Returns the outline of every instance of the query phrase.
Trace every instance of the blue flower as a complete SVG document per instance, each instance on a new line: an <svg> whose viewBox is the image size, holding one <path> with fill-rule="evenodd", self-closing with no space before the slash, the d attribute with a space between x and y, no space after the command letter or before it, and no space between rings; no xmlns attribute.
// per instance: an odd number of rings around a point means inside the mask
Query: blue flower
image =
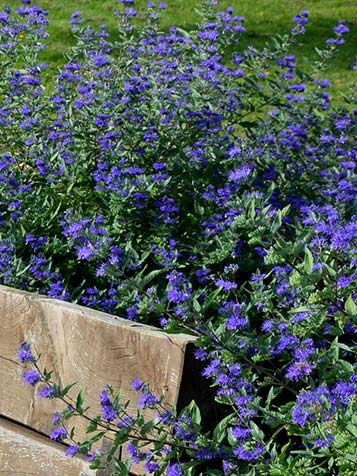
<svg viewBox="0 0 357 476"><path fill-rule="evenodd" d="M229 291L236 289L238 287L237 283L225 280L221 278L215 281L216 285L223 288L224 290Z"/></svg>
<svg viewBox="0 0 357 476"><path fill-rule="evenodd" d="M137 391L141 390L143 386L143 382L139 379L137 378L132 381L132 387Z"/></svg>
<svg viewBox="0 0 357 476"><path fill-rule="evenodd" d="M75 444L68 447L65 453L65 454L67 457L71 457L77 454L79 450L79 446Z"/></svg>
<svg viewBox="0 0 357 476"><path fill-rule="evenodd" d="M24 372L22 375L25 382L27 384L34 386L42 379L41 374L36 370L31 370Z"/></svg>
<svg viewBox="0 0 357 476"><path fill-rule="evenodd" d="M37 395L39 396L37 397L49 399L53 398L54 395L56 391L57 390L53 387L45 387L39 391Z"/></svg>
<svg viewBox="0 0 357 476"><path fill-rule="evenodd" d="M21 343L21 347L17 355L21 363L31 362L32 363L36 362L37 359L33 355L30 346L31 345L26 342L25 341Z"/></svg>
<svg viewBox="0 0 357 476"><path fill-rule="evenodd" d="M55 425L59 424L61 422L62 416L59 412L54 412L53 415L52 423Z"/></svg>
<svg viewBox="0 0 357 476"><path fill-rule="evenodd" d="M340 21L336 27L334 28L334 32L338 35L344 35L348 33L349 33L350 30L349 29L345 23L344 21Z"/></svg>
<svg viewBox="0 0 357 476"><path fill-rule="evenodd" d="M62 442L67 436L67 432L65 428L61 427L59 428L55 428L51 433L50 438L55 441Z"/></svg>

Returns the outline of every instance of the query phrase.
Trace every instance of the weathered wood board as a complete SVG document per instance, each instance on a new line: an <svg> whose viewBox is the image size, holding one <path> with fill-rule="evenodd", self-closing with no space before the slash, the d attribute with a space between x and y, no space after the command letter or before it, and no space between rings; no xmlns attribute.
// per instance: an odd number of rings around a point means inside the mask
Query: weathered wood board
<svg viewBox="0 0 357 476"><path fill-rule="evenodd" d="M199 373L193 379L191 363L193 337L184 334L168 335L155 328L131 322L80 306L6 287L0 285L0 414L15 421L48 435L52 430L52 413L63 408L56 400L37 399L36 394L39 388L24 385L21 375L25 367L17 362L16 354L22 341L29 341L37 355L41 354L40 366L54 371L52 378L63 386L77 381L79 385L70 391L73 399L80 387L85 387L87 391L85 400L91 409L89 413L93 415L100 413L99 395L108 383L116 390L123 389L123 399L131 401L129 411L135 415L139 396L132 388L131 383L135 377L150 383L152 390L158 394L166 393L166 403L180 405L179 399L186 403L201 393L199 386ZM85 438L85 423L83 419L77 425L76 437L80 440ZM181 386L184 381L184 393Z"/></svg>
<svg viewBox="0 0 357 476"><path fill-rule="evenodd" d="M78 457L68 458L64 455L64 445L54 442L32 430L23 427L0 417L0 472L1 476L95 476L95 471L89 469L89 463L83 459Z"/></svg>

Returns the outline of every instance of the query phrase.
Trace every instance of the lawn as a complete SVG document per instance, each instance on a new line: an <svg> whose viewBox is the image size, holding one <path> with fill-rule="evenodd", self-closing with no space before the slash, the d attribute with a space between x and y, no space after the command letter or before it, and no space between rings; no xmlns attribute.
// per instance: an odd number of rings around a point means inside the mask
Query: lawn
<svg viewBox="0 0 357 476"><path fill-rule="evenodd" d="M241 44L242 49L251 44L258 46L263 46L275 35L283 33L289 29L293 16L302 10L307 9L310 15L310 23L301 45L297 46L295 51L302 63L313 62L316 58L315 46L321 47L327 38L331 35L331 31L337 22L342 19L347 20L351 31L337 58L329 69L328 74L329 79L333 82L334 90L344 89L353 83L355 75L351 68L357 53L357 3L352 0L310 0L306 1L290 0L222 0L219 8L224 9L231 5L235 7L235 13L246 17L246 24L247 32L243 36ZM51 22L50 31L50 45L45 54L45 60L54 66L59 65L63 62L63 54L73 43L73 37L68 25L72 11L79 10L92 25L107 24L111 31L115 36L116 20L114 12L120 6L116 0L67 0L63 2L52 0L37 0L36 4L48 10ZM186 28L194 27L198 17L195 10L200 4L200 0L167 0L168 8L162 20L162 26L165 30L172 24ZM136 0L135 4L140 12L139 21L144 17L146 0ZM15 8L21 4L19 0L0 0L0 7L8 6Z"/></svg>

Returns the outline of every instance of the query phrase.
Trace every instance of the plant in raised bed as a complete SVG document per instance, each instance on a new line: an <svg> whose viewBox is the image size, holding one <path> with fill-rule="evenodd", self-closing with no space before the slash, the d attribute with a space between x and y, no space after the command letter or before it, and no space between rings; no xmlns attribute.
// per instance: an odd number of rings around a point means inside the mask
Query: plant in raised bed
<svg viewBox="0 0 357 476"><path fill-rule="evenodd" d="M198 336L196 357L205 363L204 375L213 381L223 418L213 430L202 428L196 405L163 421L161 402L143 383L137 384L149 406L158 407L158 419L145 422L140 415L128 415L128 427L115 430L119 444L130 440L133 458L145 461L148 474L191 475L352 475L356 465L354 442L357 381L355 368L357 228L356 223L356 97L352 94L334 106L328 93L329 83L322 75L325 64L334 56L348 31L346 22L339 23L310 71L300 70L291 49L309 23L306 10L295 17L293 29L262 50L240 50L239 39L244 32L244 20L230 9L216 13L213 1L204 2L201 25L189 32L175 27L166 33L159 29L160 8L149 2L146 25L135 28L133 1L125 0L118 14L118 37L111 39L105 27L95 30L75 14L71 21L79 42L53 84L49 78L41 85L46 70L38 57L47 17L43 10L28 6L19 10L20 20L13 20L9 10L2 15L1 50L7 61L0 87L3 158L1 168L1 282L104 310L119 316L160 326L167 332L186 331ZM115 395L104 389L102 396L103 414L96 424L121 426L123 408ZM89 452L91 440L72 444L72 451ZM50 383L47 397L65 397L54 383ZM25 378L48 381L48 374L29 374ZM73 411L83 414L81 392ZM118 472L124 475L128 468L118 461ZM56 439L69 435L65 429L54 434ZM65 422L72 412L66 411L57 422ZM154 438L150 451L140 448Z"/></svg>

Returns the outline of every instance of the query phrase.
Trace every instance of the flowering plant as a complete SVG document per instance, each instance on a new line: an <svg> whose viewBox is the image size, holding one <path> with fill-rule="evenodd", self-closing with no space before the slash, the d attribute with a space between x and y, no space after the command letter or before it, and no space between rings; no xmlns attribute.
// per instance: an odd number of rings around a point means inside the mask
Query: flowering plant
<svg viewBox="0 0 357 476"><path fill-rule="evenodd" d="M230 9L218 13L212 0L202 4L202 22L192 32L173 27L167 33L160 30L159 18L165 5L148 4L147 23L136 30L134 1L122 0L117 36L112 39L104 25L95 31L75 11L70 22L78 41L64 68L52 82L39 58L46 37L47 13L38 7L24 6L14 15L8 8L1 13L0 48L5 67L0 82L1 161L0 166L0 276L3 283L91 306L127 318L160 326L170 333L183 330L198 336L196 357L204 362L204 374L214 384L222 418L213 429L205 428L198 408L194 403L177 415L141 381L133 383L142 394L141 406L158 408L157 420L127 414L125 405L108 386L101 395L103 414L89 423L96 436L81 444L64 424L73 414L87 415L81 391L75 404L66 400L67 390L58 387L47 372L42 373L26 342L21 346L20 359L36 366L23 375L31 386L43 381L42 397L63 399L67 408L55 417L54 440L72 439L68 454L87 453L100 464L105 455L93 456L90 447L108 431L116 436L110 459L116 447L128 441L133 461L145 461L147 474L190 475L352 475L355 467L356 405L357 378L355 368L357 230L356 219L356 94L334 107L328 92L330 82L321 76L326 63L334 56L349 30L346 22L340 22L310 71L300 69L291 51L309 23L306 10L295 17L292 30L261 51L253 47L241 50L239 40L245 29L244 20ZM126 475L130 466L117 460L118 473Z"/></svg>

